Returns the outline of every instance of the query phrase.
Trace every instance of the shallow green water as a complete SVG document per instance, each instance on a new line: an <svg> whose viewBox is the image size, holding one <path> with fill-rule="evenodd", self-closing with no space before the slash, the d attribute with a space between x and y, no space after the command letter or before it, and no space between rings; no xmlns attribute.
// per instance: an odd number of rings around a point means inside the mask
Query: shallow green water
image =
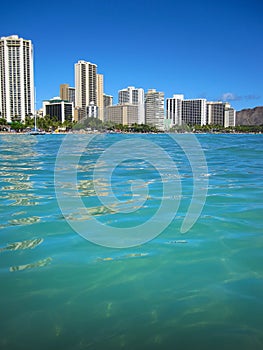
<svg viewBox="0 0 263 350"><path fill-rule="evenodd" d="M262 227L263 203L263 135L199 135L198 139L205 153L208 169L208 193L202 213L195 225L184 236L179 231L191 199L193 186L192 169L183 151L167 135L145 135L146 139L157 144L169 153L177 166L182 187L182 197L175 218L160 235L145 244L125 249L106 248L89 242L75 232L62 214L57 201L54 186L54 168L57 154L64 137L60 135L31 136L13 135L1 135L0 140L1 157L0 162L1 209L0 234L1 325L0 349L203 349L263 349L263 231ZM140 135L98 135L80 159L77 185L82 201L89 211L85 213L75 208L68 214L73 221L86 223L89 230L89 216L94 216L102 223L122 228L133 227L150 218L157 210L163 195L163 190L160 175L149 163L142 160L125 162L118 167L113 175L112 187L118 198L126 204L133 201L131 188L127 184L134 178L148 182L148 199L144 206L131 214L124 214L116 210L107 210L97 198L92 176L95 164L103 151L119 140L136 139ZM68 202L73 199L67 195L70 185L65 174L65 182L61 184ZM106 184L99 184L107 198L108 190ZM72 144L72 154L77 153L78 145ZM60 175L66 173L68 164L60 171ZM164 169L165 163L160 161L160 168ZM152 149L145 149L145 155L149 154ZM179 181L175 176L168 181Z"/></svg>

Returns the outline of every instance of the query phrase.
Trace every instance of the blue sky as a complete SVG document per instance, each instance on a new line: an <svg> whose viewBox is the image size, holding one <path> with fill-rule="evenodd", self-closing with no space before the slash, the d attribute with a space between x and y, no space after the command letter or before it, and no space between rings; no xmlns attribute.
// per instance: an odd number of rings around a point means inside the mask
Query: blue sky
<svg viewBox="0 0 263 350"><path fill-rule="evenodd" d="M165 93L166 99L176 93L183 93L186 98L204 97L210 100L227 100L238 110L263 105L263 0L257 0L181 0L134 0L130 1L106 0L51 1L39 2L28 0L20 1L14 0L11 5L5 1L1 6L0 36L16 34L26 39L32 39L34 46L35 74L35 83L37 90L37 108L41 107L42 101L59 95L59 84L67 83L74 87L74 63L81 59L96 63L98 67L98 72L104 74L105 93L113 95L116 104L118 90L130 86L141 87L145 89L154 88Z"/></svg>

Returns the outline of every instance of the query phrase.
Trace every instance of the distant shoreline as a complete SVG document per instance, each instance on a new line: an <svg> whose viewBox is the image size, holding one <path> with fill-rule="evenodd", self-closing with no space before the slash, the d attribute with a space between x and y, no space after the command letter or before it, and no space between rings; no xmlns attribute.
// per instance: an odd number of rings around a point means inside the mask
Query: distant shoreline
<svg viewBox="0 0 263 350"><path fill-rule="evenodd" d="M256 135L254 134L262 135L262 132L181 132L175 133L167 131L168 132L162 132L156 133L150 132L146 133L136 132L118 132L120 131L112 132L103 132L95 131L97 132L79 131L76 131L72 132L63 132L51 133L47 132L44 134L39 136L51 135L89 135L110 134L127 134L125 135L134 134L143 134L141 135L150 134L156 134L154 135L161 134L176 134L176 135L180 134L180 135L184 134L205 135L207 134L212 135L247 135ZM22 135L33 136L37 136L39 135L30 135L30 133L26 132L0 132L0 136L3 135Z"/></svg>

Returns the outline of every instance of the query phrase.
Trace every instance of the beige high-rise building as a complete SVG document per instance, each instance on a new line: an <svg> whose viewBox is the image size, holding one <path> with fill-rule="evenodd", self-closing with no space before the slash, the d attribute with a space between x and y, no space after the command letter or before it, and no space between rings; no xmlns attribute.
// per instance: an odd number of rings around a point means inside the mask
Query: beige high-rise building
<svg viewBox="0 0 263 350"><path fill-rule="evenodd" d="M33 54L33 46L31 40L26 40L15 35L13 35L6 37L1 37L0 42L0 109L1 117L6 119L8 123L11 122L13 118L24 121L26 115L33 115L35 111L34 100L34 89Z"/></svg>
<svg viewBox="0 0 263 350"><path fill-rule="evenodd" d="M124 104L126 105L118 105L110 106L106 107L105 120L106 121L110 121L117 124L127 125L132 126L130 125L137 123L138 125L138 105L128 104Z"/></svg>
<svg viewBox="0 0 263 350"><path fill-rule="evenodd" d="M79 112L79 120L85 118L87 114L87 107L92 103L97 104L97 65L83 60L79 60L75 65L75 108L77 108Z"/></svg>
<svg viewBox="0 0 263 350"><path fill-rule="evenodd" d="M73 103L73 106L75 106L75 88L69 86L69 84L61 84L60 87L60 98L63 100L68 101Z"/></svg>
<svg viewBox="0 0 263 350"><path fill-rule="evenodd" d="M146 124L154 126L161 130L164 130L164 94L163 92L159 92L154 89L149 89L145 96L145 122Z"/></svg>
<svg viewBox="0 0 263 350"><path fill-rule="evenodd" d="M61 84L60 87L60 98L63 100L69 100L69 84Z"/></svg>
<svg viewBox="0 0 263 350"><path fill-rule="evenodd" d="M99 119L103 121L104 119L104 76L101 74L97 74L97 102L96 104L98 108L98 115Z"/></svg>

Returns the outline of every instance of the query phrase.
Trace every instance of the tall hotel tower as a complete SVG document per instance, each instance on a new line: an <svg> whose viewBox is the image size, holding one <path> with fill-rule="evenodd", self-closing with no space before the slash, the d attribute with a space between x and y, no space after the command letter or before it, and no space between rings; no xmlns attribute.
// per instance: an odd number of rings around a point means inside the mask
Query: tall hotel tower
<svg viewBox="0 0 263 350"><path fill-rule="evenodd" d="M182 104L184 99L184 95L180 94L175 94L177 95L173 95L173 98L168 98L166 101L166 119L170 120L172 126L175 125L182 125Z"/></svg>
<svg viewBox="0 0 263 350"><path fill-rule="evenodd" d="M96 104L98 108L98 115L99 119L103 121L104 119L104 76L101 74L97 74L97 100Z"/></svg>
<svg viewBox="0 0 263 350"><path fill-rule="evenodd" d="M87 108L91 105L97 105L97 65L83 60L79 60L75 65L75 106L79 111L79 121L87 116Z"/></svg>
<svg viewBox="0 0 263 350"><path fill-rule="evenodd" d="M145 116L146 124L156 126L159 130L164 130L164 94L163 92L159 92L154 89L149 89L145 97Z"/></svg>
<svg viewBox="0 0 263 350"><path fill-rule="evenodd" d="M61 84L60 87L60 96L61 100L68 101L73 103L73 106L75 106L75 88L73 87L69 87L69 84Z"/></svg>
<svg viewBox="0 0 263 350"><path fill-rule="evenodd" d="M145 122L144 98L144 90L141 88L136 88L132 86L127 87L129 88L123 89L118 91L118 101L119 105L123 105L127 104L136 105L138 106L138 124L144 124Z"/></svg>
<svg viewBox="0 0 263 350"><path fill-rule="evenodd" d="M31 40L26 40L15 35L5 37L1 37L0 42L0 109L1 117L6 119L8 123L11 122L13 118L24 121L26 115L32 115L34 112L34 84L33 61L33 46Z"/></svg>
<svg viewBox="0 0 263 350"><path fill-rule="evenodd" d="M188 125L206 125L206 103L207 103L206 99L189 99L185 100L184 95L176 94L172 98L168 98L166 102L167 111L166 118L171 121L171 126L187 124Z"/></svg>

